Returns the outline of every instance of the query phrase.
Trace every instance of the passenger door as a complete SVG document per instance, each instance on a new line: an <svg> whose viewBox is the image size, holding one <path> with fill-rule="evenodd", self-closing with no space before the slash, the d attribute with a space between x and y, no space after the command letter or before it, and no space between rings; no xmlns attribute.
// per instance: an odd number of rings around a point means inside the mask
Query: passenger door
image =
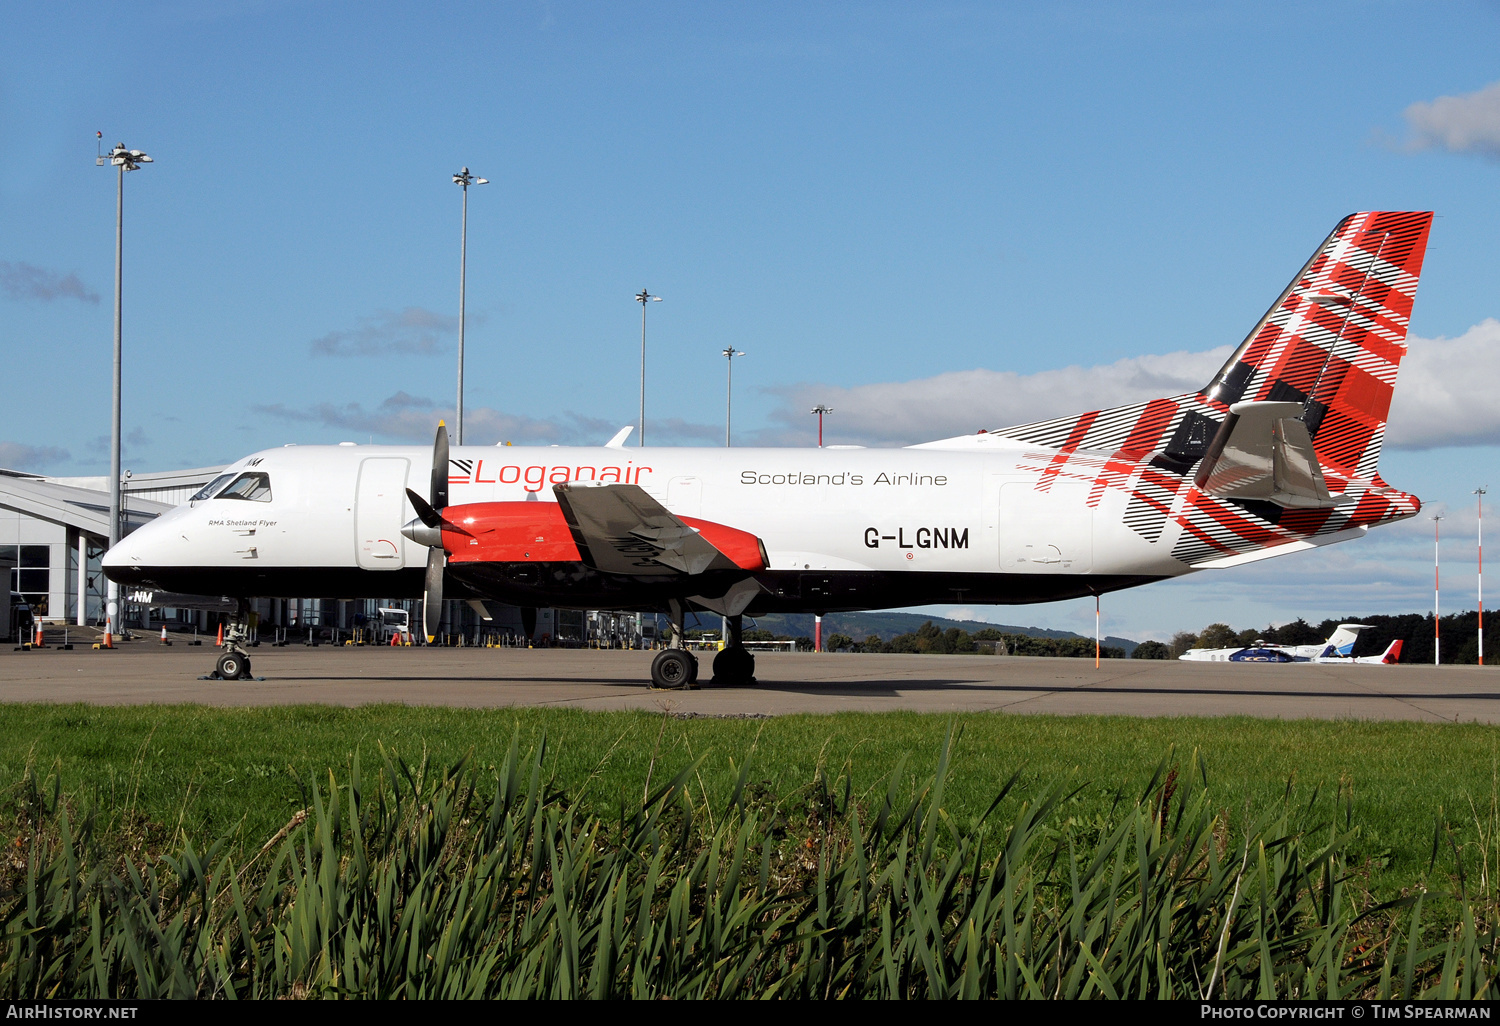
<svg viewBox="0 0 1500 1026"><path fill-rule="evenodd" d="M370 570L396 570L404 567L404 540L399 528L412 516L407 510L405 490L410 461L404 458L375 457L362 460L358 479L355 510L356 547L358 566Z"/></svg>

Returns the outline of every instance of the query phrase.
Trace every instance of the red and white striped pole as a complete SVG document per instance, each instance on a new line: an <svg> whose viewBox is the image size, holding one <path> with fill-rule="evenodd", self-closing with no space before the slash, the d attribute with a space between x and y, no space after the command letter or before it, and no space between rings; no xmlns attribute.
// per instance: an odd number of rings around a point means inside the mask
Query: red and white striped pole
<svg viewBox="0 0 1500 1026"><path fill-rule="evenodd" d="M1096 649L1095 668L1098 669L1100 665L1101 642L1100 633L1100 596L1096 593Z"/></svg>
<svg viewBox="0 0 1500 1026"><path fill-rule="evenodd" d="M1440 665L1440 631L1439 608L1439 523L1444 518L1438 514L1431 517L1434 524L1434 657L1434 665Z"/></svg>
<svg viewBox="0 0 1500 1026"><path fill-rule="evenodd" d="M1478 498L1478 516L1477 535L1478 557L1478 576L1477 580L1478 594L1478 665L1484 665L1483 624L1482 570L1483 566L1482 555L1482 500L1487 491L1484 487L1479 487L1474 492Z"/></svg>

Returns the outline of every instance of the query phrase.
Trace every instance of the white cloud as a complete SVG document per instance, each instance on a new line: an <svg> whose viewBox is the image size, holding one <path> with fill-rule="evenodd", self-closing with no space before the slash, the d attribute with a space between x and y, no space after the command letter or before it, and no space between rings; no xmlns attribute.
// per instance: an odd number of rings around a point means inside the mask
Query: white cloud
<svg viewBox="0 0 1500 1026"><path fill-rule="evenodd" d="M19 300L34 299L49 301L59 298L70 298L98 305L100 296L85 286L74 272L64 276L52 271L22 262L16 263L0 260L0 291L10 298Z"/></svg>
<svg viewBox="0 0 1500 1026"><path fill-rule="evenodd" d="M1493 445L1500 442L1500 354L1500 320L1488 318L1455 338L1411 339L1408 356L1403 360L1393 398L1386 443L1397 448L1423 449L1447 446Z"/></svg>
<svg viewBox="0 0 1500 1026"><path fill-rule="evenodd" d="M61 448L46 446L39 447L19 443L0 441L0 466L9 469L27 471L40 471L51 465L71 459L69 452Z"/></svg>
<svg viewBox="0 0 1500 1026"><path fill-rule="evenodd" d="M1229 346L1210 350L1135 357L1096 367L1070 367L1027 375L978 369L904 382L890 382L843 388L809 384L776 390L784 399L770 417L784 426L761 431L755 440L761 444L804 444L814 429L806 412L820 401L834 408L825 425L825 438L838 444L901 445L1074 414L1193 391L1206 384L1230 353ZM1500 444L1500 320L1489 318L1455 338L1411 338L1394 393L1386 445L1409 449Z"/></svg>
<svg viewBox="0 0 1500 1026"><path fill-rule="evenodd" d="M438 313L419 307L408 307L400 311L379 311L374 316L360 317L356 327L332 332L312 341L309 346L313 355L336 356L372 356L398 353L424 355L440 354L447 351L446 338L457 334L458 317Z"/></svg>
<svg viewBox="0 0 1500 1026"><path fill-rule="evenodd" d="M1439 148L1458 153L1472 152L1500 160L1500 81L1480 90L1459 96L1442 96L1430 102L1419 102L1411 105L1403 112L1412 134L1406 146L1413 150Z"/></svg>
<svg viewBox="0 0 1500 1026"><path fill-rule="evenodd" d="M980 369L947 373L932 378L840 388L809 384L774 390L785 398L771 416L786 427L762 432L762 444L804 444L810 432L808 410L821 401L835 409L825 422L825 439L834 443L847 442L876 445L901 445L1038 420L1192 391L1206 384L1232 351L1226 346L1204 352L1143 356L1094 367L1071 367L1028 375Z"/></svg>
<svg viewBox="0 0 1500 1026"><path fill-rule="evenodd" d="M323 403L298 410L279 404L255 407L256 412L295 422L314 424L346 431L356 440L363 434L414 442L426 442L432 438L439 418L453 425L454 408L400 390L369 410L359 403ZM518 444L568 444L599 445L608 440L622 425L570 412L544 419L512 414L484 406L465 410L465 436L467 444L492 444L509 441ZM652 444L708 439L716 428L675 420L652 421Z"/></svg>

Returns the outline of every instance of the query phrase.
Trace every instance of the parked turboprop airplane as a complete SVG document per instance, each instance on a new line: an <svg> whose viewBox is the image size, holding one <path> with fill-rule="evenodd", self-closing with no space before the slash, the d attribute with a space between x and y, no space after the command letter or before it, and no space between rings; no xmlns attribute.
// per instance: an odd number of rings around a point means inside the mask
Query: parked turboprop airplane
<svg viewBox="0 0 1500 1026"><path fill-rule="evenodd" d="M1269 644L1259 640L1248 646L1213 649L1191 649L1177 658L1186 661L1279 662L1350 663L1391 665L1398 662L1403 643L1400 639L1395 640L1379 655L1353 658L1352 651L1360 631L1368 629L1369 625L1353 624L1340 624L1324 644L1289 646Z"/></svg>
<svg viewBox="0 0 1500 1026"><path fill-rule="evenodd" d="M252 596L382 597L425 594L425 634L436 633L443 594L518 605L669 611L679 647L685 611L702 608L729 617L729 645L713 660L715 682L753 681L754 660L739 641L743 614L861 610L941 602L1028 603L1095 595L1209 568L1226 567L1362 536L1369 527L1411 517L1421 503L1382 481L1376 466L1432 218L1422 212L1366 212L1342 219L1213 379L1194 393L895 449L623 448L624 431L605 447L462 447L451 451L441 425L434 448L340 445L269 449L241 459L186 503L123 539L104 558L106 574L125 584L241 599L218 669L225 678L249 674L242 642ZM677 646L657 654L651 673L656 687L692 686L698 674L695 656Z"/></svg>

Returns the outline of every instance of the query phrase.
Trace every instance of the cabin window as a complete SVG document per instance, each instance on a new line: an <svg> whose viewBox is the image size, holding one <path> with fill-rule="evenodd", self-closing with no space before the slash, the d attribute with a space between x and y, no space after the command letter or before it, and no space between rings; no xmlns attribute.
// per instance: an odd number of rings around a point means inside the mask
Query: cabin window
<svg viewBox="0 0 1500 1026"><path fill-rule="evenodd" d="M259 472L243 473L227 488L216 497L222 499L234 499L264 502L271 502L272 495L268 474Z"/></svg>

